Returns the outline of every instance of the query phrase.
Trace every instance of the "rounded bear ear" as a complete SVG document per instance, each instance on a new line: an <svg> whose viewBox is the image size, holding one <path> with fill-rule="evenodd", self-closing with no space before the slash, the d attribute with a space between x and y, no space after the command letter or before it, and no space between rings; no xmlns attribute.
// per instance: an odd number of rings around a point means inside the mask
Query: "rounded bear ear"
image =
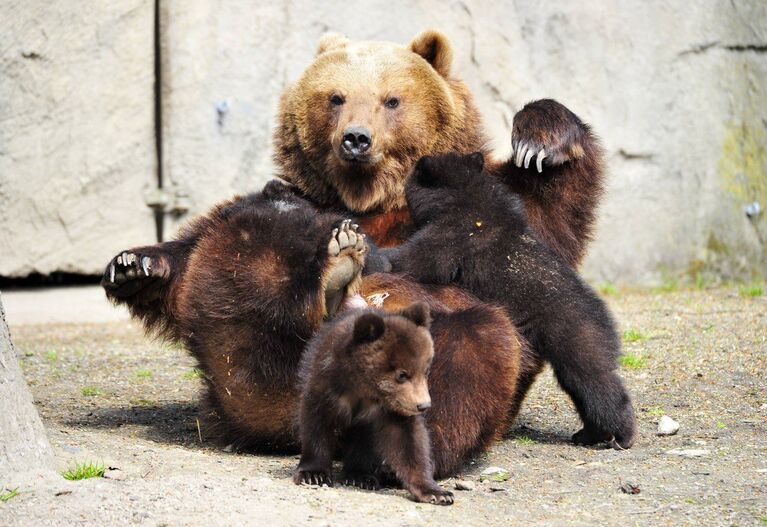
<svg viewBox="0 0 767 527"><path fill-rule="evenodd" d="M472 166L480 171L483 169L484 163L484 155L480 152L476 152L468 155L469 161Z"/></svg>
<svg viewBox="0 0 767 527"><path fill-rule="evenodd" d="M417 325L428 328L431 322L430 309L427 303L422 302L418 302L412 304L400 312L401 315L410 320Z"/></svg>
<svg viewBox="0 0 767 527"><path fill-rule="evenodd" d="M361 343L372 342L381 337L385 330L385 323L382 317L375 313L366 313L362 315L355 321L353 335L353 339L355 343Z"/></svg>
<svg viewBox="0 0 767 527"><path fill-rule="evenodd" d="M324 33L320 39L316 54L319 55L332 49L339 49L346 48L349 43L349 39L339 33L334 32Z"/></svg>
<svg viewBox="0 0 767 527"><path fill-rule="evenodd" d="M412 51L425 59L441 76L446 78L449 76L452 63L452 48L448 39L445 35L434 30L428 30L421 33L415 37L409 46Z"/></svg>

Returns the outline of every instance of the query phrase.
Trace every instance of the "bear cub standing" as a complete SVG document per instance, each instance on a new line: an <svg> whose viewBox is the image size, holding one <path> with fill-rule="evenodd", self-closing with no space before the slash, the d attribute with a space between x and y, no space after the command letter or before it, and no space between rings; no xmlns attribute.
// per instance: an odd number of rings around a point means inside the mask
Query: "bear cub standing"
<svg viewBox="0 0 767 527"><path fill-rule="evenodd" d="M398 313L391 314L369 310L349 310L324 325L310 343L301 365L302 394L299 419L302 455L293 477L295 484L332 485L331 466L335 453L343 452L343 478L346 483L373 490L380 487L379 479L388 469L418 501L444 505L453 504L453 494L441 488L434 480L429 436L422 413L432 405L426 379L434 354L432 339L429 332L430 314L428 304L416 303Z"/></svg>
<svg viewBox="0 0 767 527"><path fill-rule="evenodd" d="M630 398L615 370L620 352L620 341L607 306L564 260L539 239L529 227L523 203L506 185L483 169L484 161L481 153L462 156L453 154L425 157L417 163L406 187L406 196L417 231L407 242L397 248L382 251L395 272L406 273L422 283L443 284L455 283L484 301L502 304L532 346L537 361L547 361L552 364L559 383L572 397L585 427L573 437L575 443L591 444L609 440L616 449L630 448L636 438L636 422ZM532 384L532 378L521 380L522 386Z"/></svg>

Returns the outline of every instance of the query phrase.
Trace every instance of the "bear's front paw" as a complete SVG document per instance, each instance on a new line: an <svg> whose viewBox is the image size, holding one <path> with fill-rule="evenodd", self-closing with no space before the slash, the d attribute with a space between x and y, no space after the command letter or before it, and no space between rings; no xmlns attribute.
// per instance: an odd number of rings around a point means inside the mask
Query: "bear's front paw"
<svg viewBox="0 0 767 527"><path fill-rule="evenodd" d="M354 473L344 474L344 485L349 486L354 486L366 490L375 491L381 488L380 482L376 476L372 474Z"/></svg>
<svg viewBox="0 0 767 527"><path fill-rule="evenodd" d="M304 484L322 486L322 485L333 486L332 478L330 472L326 470L308 470L299 468L294 471L293 478L294 483L298 485Z"/></svg>
<svg viewBox="0 0 767 527"><path fill-rule="evenodd" d="M141 252L123 251L114 257L107 266L102 277L101 284L109 294L119 298L128 297L145 288L148 284L167 277L168 271L162 258Z"/></svg>
<svg viewBox="0 0 767 527"><path fill-rule="evenodd" d="M542 174L544 166L557 166L566 162L579 159L585 155L583 144L588 132L587 128L575 114L554 100L545 99L529 103L514 116L512 135L512 154L511 161L518 167L527 169L533 166Z"/></svg>
<svg viewBox="0 0 767 527"><path fill-rule="evenodd" d="M445 490L436 484L422 488L418 488L411 491L416 501L420 502L446 506L454 504L454 496L452 492Z"/></svg>

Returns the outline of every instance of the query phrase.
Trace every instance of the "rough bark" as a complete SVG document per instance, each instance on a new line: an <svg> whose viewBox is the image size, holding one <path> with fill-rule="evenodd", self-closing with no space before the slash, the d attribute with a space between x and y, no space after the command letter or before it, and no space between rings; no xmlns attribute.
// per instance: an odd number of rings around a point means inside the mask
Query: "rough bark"
<svg viewBox="0 0 767 527"><path fill-rule="evenodd" d="M38 472L54 467L53 453L40 418L34 406L31 394L23 376L5 319L5 315L0 296L0 485L7 483L6 479L30 472Z"/></svg>

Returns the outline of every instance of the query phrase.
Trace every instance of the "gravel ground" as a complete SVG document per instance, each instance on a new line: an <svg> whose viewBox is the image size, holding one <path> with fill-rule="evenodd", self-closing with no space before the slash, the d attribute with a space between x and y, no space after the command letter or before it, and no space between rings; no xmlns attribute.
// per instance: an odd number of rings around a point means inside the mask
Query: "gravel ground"
<svg viewBox="0 0 767 527"><path fill-rule="evenodd" d="M567 439L579 426L572 406L546 371L535 384L514 429L486 454L468 464L459 478L474 483L474 491L456 491L456 505L444 508L410 502L402 490L367 492L341 487L316 489L294 486L288 477L298 458L230 454L199 438L196 417L200 379L185 351L148 340L133 323L13 325L11 329L26 374L62 470L75 462L96 461L121 470L124 480L98 478L74 482L48 477L19 486L19 494L0 506L0 525L95 524L194 525L516 525L767 525L767 298L741 296L735 287L700 291L614 293L607 297L624 332L624 352L629 356L621 371L635 399L641 434L634 448L624 452L571 446ZM682 425L677 435L658 438L656 428L661 415L668 415ZM511 472L507 482L479 482L482 469L495 465ZM674 451L698 450L699 457L676 455ZM630 484L638 488L636 495L621 491ZM9 478L0 474L0 491ZM455 479L441 482L453 489Z"/></svg>

